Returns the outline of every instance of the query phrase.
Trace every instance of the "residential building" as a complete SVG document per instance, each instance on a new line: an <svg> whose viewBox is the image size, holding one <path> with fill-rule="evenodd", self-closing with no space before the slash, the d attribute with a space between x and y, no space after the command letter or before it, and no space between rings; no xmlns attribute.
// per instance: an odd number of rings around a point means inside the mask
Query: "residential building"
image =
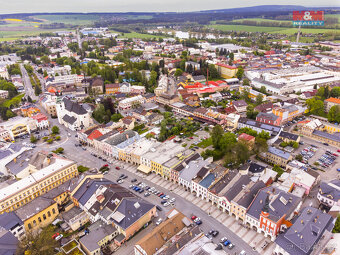
<svg viewBox="0 0 340 255"><path fill-rule="evenodd" d="M283 131L281 131L279 136L283 141L287 143L291 142L295 142L299 143L300 141L300 136L298 135Z"/></svg>
<svg viewBox="0 0 340 255"><path fill-rule="evenodd" d="M260 112L256 117L256 121L260 122L261 123L273 125L277 126L281 126L281 121L282 121L281 117L278 116L272 113Z"/></svg>
<svg viewBox="0 0 340 255"><path fill-rule="evenodd" d="M238 129L240 129L246 127L250 128L258 132L259 133L263 131L269 133L269 135L273 137L278 136L282 129L281 127L273 125L267 124L266 124L253 120L242 117L240 117L238 123Z"/></svg>
<svg viewBox="0 0 340 255"><path fill-rule="evenodd" d="M71 192L71 197L75 205L78 206L88 214L91 222L101 220L107 224L111 224L118 230L119 234L115 240L115 242L119 245L129 239L142 228L147 223L151 221L156 214L156 207L148 202L137 196L129 190L122 187L106 179L98 179L86 178Z"/></svg>
<svg viewBox="0 0 340 255"><path fill-rule="evenodd" d="M292 226L291 220L294 216L300 209L302 202L301 198L297 197L290 193L287 193L279 189L271 187L267 187L260 190L257 194L247 211L245 220L245 224L252 228L259 233L263 233L265 237L270 237L273 242L276 237L280 232L285 230Z"/></svg>
<svg viewBox="0 0 340 255"><path fill-rule="evenodd" d="M275 241L276 246L274 250L274 254L291 255L315 255L320 254L323 249L325 244L331 239L331 232L334 226L333 219L329 214L325 214L319 209L308 206L304 208L297 218L292 226L285 232L279 235Z"/></svg>
<svg viewBox="0 0 340 255"><path fill-rule="evenodd" d="M58 156L41 153L37 153L31 158L27 168L26 167L27 176L5 187L0 190L0 213L13 211L27 203L46 193L50 190L61 185L61 184L78 175L78 172L76 163L70 160Z"/></svg>
<svg viewBox="0 0 340 255"><path fill-rule="evenodd" d="M340 206L340 180L333 180L329 182L321 182L317 196L318 200L323 204L330 208L334 206Z"/></svg>
<svg viewBox="0 0 340 255"><path fill-rule="evenodd" d="M48 129L49 127L49 122L47 116L43 115L45 114L39 113L30 117L35 120L37 128L39 129L37 130Z"/></svg>
<svg viewBox="0 0 340 255"><path fill-rule="evenodd" d="M40 109L33 104L29 103L28 103L24 104L24 105L20 107L21 113L23 116L27 117L31 117L31 116L36 114L40 112Z"/></svg>
<svg viewBox="0 0 340 255"><path fill-rule="evenodd" d="M203 160L201 157L200 159L194 160L189 162L187 166L181 171L179 175L178 180L179 185L181 185L187 190L192 191L192 181L198 174L202 169L208 171L208 165L210 164L207 160Z"/></svg>
<svg viewBox="0 0 340 255"><path fill-rule="evenodd" d="M237 129L238 123L239 120L241 116L237 114L231 113L226 116L226 124L225 128L229 131L233 131Z"/></svg>
<svg viewBox="0 0 340 255"><path fill-rule="evenodd" d="M232 101L232 104L238 113L246 112L247 110L247 108L248 104L243 100L239 100L237 101Z"/></svg>
<svg viewBox="0 0 340 255"><path fill-rule="evenodd" d="M108 155L116 159L124 160L125 156L124 148L132 144L136 141L140 139L140 137L138 133L134 131L130 130L111 136L105 140L104 141L106 151L109 147L109 151L107 151Z"/></svg>
<svg viewBox="0 0 340 255"><path fill-rule="evenodd" d="M137 96L136 96L124 99L118 103L118 106L120 110L128 110L132 108L134 108L144 103L145 101L143 96L139 95Z"/></svg>
<svg viewBox="0 0 340 255"><path fill-rule="evenodd" d="M57 114L59 123L64 125L68 128L74 131L83 129L88 127L93 124L93 121L91 115L92 114L92 110L89 106L85 108L85 105L81 105L76 102L74 102L69 99L65 97L57 104Z"/></svg>
<svg viewBox="0 0 340 255"><path fill-rule="evenodd" d="M221 77L225 78L227 79L232 78L236 75L237 71L237 67L236 66L232 66L225 64L221 63L217 63L215 66L219 73Z"/></svg>
<svg viewBox="0 0 340 255"><path fill-rule="evenodd" d="M105 87L105 93L108 94L114 94L119 93L119 83L115 83L111 84L106 84Z"/></svg>
<svg viewBox="0 0 340 255"><path fill-rule="evenodd" d="M88 222L89 222L89 217L87 213L82 210L78 207L72 207L69 211L65 212L62 214L62 218L72 231L76 231L77 230Z"/></svg>
<svg viewBox="0 0 340 255"><path fill-rule="evenodd" d="M0 231L0 254L9 255L13 255L17 254L17 250L19 243L18 239L9 231L3 228L1 228Z"/></svg>
<svg viewBox="0 0 340 255"><path fill-rule="evenodd" d="M236 196L231 200L230 205L230 210L229 214L235 217L237 220L244 221L246 217L246 214L247 210L253 201L253 200L256 196L259 190L260 190L266 187L265 183L262 181L255 182L251 181L250 182L246 184L242 184L241 188L242 188L240 192L232 191L236 193ZM247 182L247 178L243 177L245 181L246 182ZM239 182L236 183L239 184Z"/></svg>
<svg viewBox="0 0 340 255"><path fill-rule="evenodd" d="M107 245L118 235L118 231L117 230L114 226L110 224L106 224L105 222L100 222L101 224L97 223L95 227L91 229L91 231L86 235L80 238L79 241L80 244L82 249L84 250L87 255L98 255L102 254L101 249L103 247Z"/></svg>
<svg viewBox="0 0 340 255"><path fill-rule="evenodd" d="M272 109L273 114L281 118L283 124L293 120L295 118L303 115L307 109L305 106L301 106L296 104L289 104L285 103L282 107L274 108Z"/></svg>
<svg viewBox="0 0 340 255"><path fill-rule="evenodd" d="M102 94L103 92L104 86L104 82L102 78L101 77L97 77L92 79L91 78L90 85L91 90L92 88L92 93L97 94Z"/></svg>
<svg viewBox="0 0 340 255"><path fill-rule="evenodd" d="M57 111L56 102L52 97L51 95L43 95L40 99L40 103L41 105L50 116L55 117L57 116Z"/></svg>
<svg viewBox="0 0 340 255"><path fill-rule="evenodd" d="M255 142L255 137L247 134L245 133L243 133L238 136L238 141L243 143L247 146L249 150L252 150L254 148Z"/></svg>
<svg viewBox="0 0 340 255"><path fill-rule="evenodd" d="M41 196L36 198L30 202L17 209L15 213L20 219L24 224L25 229L27 233L36 233L39 229L47 226L52 223L59 214L58 205L54 200Z"/></svg>
<svg viewBox="0 0 340 255"><path fill-rule="evenodd" d="M1 229L6 229L4 230L8 231L14 235L18 240L22 240L25 236L25 230L23 221L13 212L8 212L10 213L4 212L6 213L0 214L0 225Z"/></svg>
<svg viewBox="0 0 340 255"><path fill-rule="evenodd" d="M0 141L4 141L7 142L12 140L12 138L9 131L4 129L0 128Z"/></svg>
<svg viewBox="0 0 340 255"><path fill-rule="evenodd" d="M15 139L31 133L32 129L33 131L37 128L35 120L25 117L17 116L10 119L5 122L1 123L1 128L8 131L12 140L16 140Z"/></svg>
<svg viewBox="0 0 340 255"><path fill-rule="evenodd" d="M267 152L261 154L261 157L268 162L272 164L280 166L285 168L288 163L288 161L292 160L292 157L290 153L283 151L274 147L269 147Z"/></svg>
<svg viewBox="0 0 340 255"><path fill-rule="evenodd" d="M146 235L135 244L134 249L134 255L150 255L157 254L161 253L161 248L174 236L178 234L185 229L190 228L191 220L184 215L176 209L174 208L167 213L166 218L160 225L155 227L151 232Z"/></svg>
<svg viewBox="0 0 340 255"><path fill-rule="evenodd" d="M339 98L335 98L331 97L332 98L329 98L325 100L324 99L325 111L328 112L329 112L330 108L336 105L336 106L340 106L340 100Z"/></svg>

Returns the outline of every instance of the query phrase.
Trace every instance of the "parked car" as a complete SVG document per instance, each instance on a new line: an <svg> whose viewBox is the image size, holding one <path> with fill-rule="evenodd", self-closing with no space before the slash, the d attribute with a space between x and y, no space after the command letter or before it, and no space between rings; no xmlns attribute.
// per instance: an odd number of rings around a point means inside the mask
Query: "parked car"
<svg viewBox="0 0 340 255"><path fill-rule="evenodd" d="M52 239L54 239L60 234L58 233L54 233L56 234L52 235Z"/></svg>
<svg viewBox="0 0 340 255"><path fill-rule="evenodd" d="M124 181L121 179L120 178L117 182L118 184L122 184Z"/></svg>
<svg viewBox="0 0 340 255"><path fill-rule="evenodd" d="M231 242L228 240L226 240L223 244L224 246L228 246Z"/></svg>
<svg viewBox="0 0 340 255"><path fill-rule="evenodd" d="M60 235L59 235L54 239L58 241L59 240L64 237L63 236L61 233Z"/></svg>
<svg viewBox="0 0 340 255"><path fill-rule="evenodd" d="M115 168L116 170L120 170L120 167L116 166Z"/></svg>
<svg viewBox="0 0 340 255"><path fill-rule="evenodd" d="M150 196L150 194L151 193L147 192L143 195L146 197Z"/></svg>
<svg viewBox="0 0 340 255"><path fill-rule="evenodd" d="M165 208L166 207L170 205L170 204L171 203L167 202L165 203L164 204Z"/></svg>
<svg viewBox="0 0 340 255"><path fill-rule="evenodd" d="M194 215L190 218L193 220L194 220L198 217Z"/></svg>
<svg viewBox="0 0 340 255"><path fill-rule="evenodd" d="M164 210L158 205L156 205L156 209L160 211Z"/></svg>
<svg viewBox="0 0 340 255"><path fill-rule="evenodd" d="M202 223L202 221L200 220L195 222L197 226L198 225L201 225Z"/></svg>
<svg viewBox="0 0 340 255"><path fill-rule="evenodd" d="M231 242L228 246L228 249L233 249L235 245L232 243Z"/></svg>
<svg viewBox="0 0 340 255"><path fill-rule="evenodd" d="M137 179L132 179L131 182L133 183L137 181Z"/></svg>
<svg viewBox="0 0 340 255"><path fill-rule="evenodd" d="M156 222L156 226L157 225L161 224L162 220L160 217Z"/></svg>

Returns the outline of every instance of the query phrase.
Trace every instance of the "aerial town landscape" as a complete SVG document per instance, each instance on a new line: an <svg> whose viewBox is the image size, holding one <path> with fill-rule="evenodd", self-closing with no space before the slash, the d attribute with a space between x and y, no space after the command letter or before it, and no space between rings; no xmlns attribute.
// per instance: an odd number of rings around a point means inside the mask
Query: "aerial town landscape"
<svg viewBox="0 0 340 255"><path fill-rule="evenodd" d="M336 1L321 2L323 7L305 7L298 5L250 5L226 9L191 1L195 8L187 12L143 10L134 12L109 10L98 12L57 9L26 9L25 5L11 8L16 0L2 8L0 15L0 255L153 255L256 255L340 255L340 3Z"/></svg>

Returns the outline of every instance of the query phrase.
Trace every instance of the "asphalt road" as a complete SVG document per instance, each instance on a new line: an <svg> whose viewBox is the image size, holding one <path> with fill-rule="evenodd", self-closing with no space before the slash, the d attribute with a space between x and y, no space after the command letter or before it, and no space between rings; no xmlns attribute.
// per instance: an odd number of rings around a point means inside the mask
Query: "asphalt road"
<svg viewBox="0 0 340 255"><path fill-rule="evenodd" d="M29 76L26 70L23 65L24 64L20 64L20 67L24 84L24 85L26 96L30 96L32 99L33 100L37 100L38 98L35 94L31 83L30 80Z"/></svg>

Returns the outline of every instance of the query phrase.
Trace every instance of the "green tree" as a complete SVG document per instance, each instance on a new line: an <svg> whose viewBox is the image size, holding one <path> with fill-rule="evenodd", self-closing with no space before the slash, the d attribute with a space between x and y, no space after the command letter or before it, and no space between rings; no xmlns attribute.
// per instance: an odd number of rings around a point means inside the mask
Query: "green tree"
<svg viewBox="0 0 340 255"><path fill-rule="evenodd" d="M220 76L217 69L216 69L215 65L211 64L210 64L208 68L209 70L209 78L211 79L215 79L220 77Z"/></svg>
<svg viewBox="0 0 340 255"><path fill-rule="evenodd" d="M149 83L153 86L155 86L157 83L157 77L158 75L156 71L151 71L150 74L150 78ZM179 76L182 74L178 75ZM176 71L177 73L177 70Z"/></svg>
<svg viewBox="0 0 340 255"><path fill-rule="evenodd" d="M331 107L329 111L327 116L329 121L331 122L335 122L340 123L340 106L336 105L335 105Z"/></svg>
<svg viewBox="0 0 340 255"><path fill-rule="evenodd" d="M340 97L340 87L336 87L332 88L332 89L330 93L330 96L333 97L337 98Z"/></svg>
<svg viewBox="0 0 340 255"><path fill-rule="evenodd" d="M182 75L183 71L179 68L177 68L174 74L174 76L176 76L177 77Z"/></svg>
<svg viewBox="0 0 340 255"><path fill-rule="evenodd" d="M270 134L269 133L262 130L260 133L258 133L257 137L262 139L269 140L270 138Z"/></svg>
<svg viewBox="0 0 340 255"><path fill-rule="evenodd" d="M50 60L48 56L45 55L40 58L43 64L47 64L50 63Z"/></svg>
<svg viewBox="0 0 340 255"><path fill-rule="evenodd" d="M259 153L266 152L268 149L268 145L266 139L260 138L261 137L256 137L255 140L254 152L257 154L261 154Z"/></svg>
<svg viewBox="0 0 340 255"><path fill-rule="evenodd" d="M252 105L248 105L247 108L246 114L247 118L252 119L256 119L256 115L257 116L259 112L254 110L254 106Z"/></svg>
<svg viewBox="0 0 340 255"><path fill-rule="evenodd" d="M332 232L333 233L340 233L340 215L338 215L338 216L333 229Z"/></svg>
<svg viewBox="0 0 340 255"><path fill-rule="evenodd" d="M249 79L245 78L243 80L243 85L245 86L249 86L250 84L250 83Z"/></svg>
<svg viewBox="0 0 340 255"><path fill-rule="evenodd" d="M51 128L52 134L59 134L60 131L58 126L54 126Z"/></svg>
<svg viewBox="0 0 340 255"><path fill-rule="evenodd" d="M319 100L315 98L311 98L306 100L306 103L308 107L309 112L312 114L323 116L324 114L324 104L322 100Z"/></svg>
<svg viewBox="0 0 340 255"><path fill-rule="evenodd" d="M299 161L302 161L303 160L303 156L301 154L297 154L299 155L296 155L295 159Z"/></svg>
<svg viewBox="0 0 340 255"><path fill-rule="evenodd" d="M242 66L239 66L237 71L236 76L239 80L241 80L244 74L244 70Z"/></svg>
<svg viewBox="0 0 340 255"><path fill-rule="evenodd" d="M117 114L113 114L111 117L111 120L114 122L118 122L119 120L123 118L123 116L119 113L115 113Z"/></svg>
<svg viewBox="0 0 340 255"><path fill-rule="evenodd" d="M31 133L30 140L31 143L36 143L38 139L32 134Z"/></svg>
<svg viewBox="0 0 340 255"><path fill-rule="evenodd" d="M256 97L256 105L259 105L263 103L263 95L262 94L258 94Z"/></svg>
<svg viewBox="0 0 340 255"><path fill-rule="evenodd" d="M35 85L35 95L37 96L41 94L42 92L41 88L39 87L41 86Z"/></svg>
<svg viewBox="0 0 340 255"><path fill-rule="evenodd" d="M265 86L261 86L260 90L259 91L264 94L266 94L267 93L266 88Z"/></svg>
<svg viewBox="0 0 340 255"><path fill-rule="evenodd" d="M284 172L284 171L280 166L276 165L273 166L275 167L271 168L278 173L277 177L280 177Z"/></svg>
<svg viewBox="0 0 340 255"><path fill-rule="evenodd" d="M215 149L219 149L220 147L219 148L220 143L219 143L224 133L223 128L219 125L215 125L211 132L211 135L213 146Z"/></svg>

